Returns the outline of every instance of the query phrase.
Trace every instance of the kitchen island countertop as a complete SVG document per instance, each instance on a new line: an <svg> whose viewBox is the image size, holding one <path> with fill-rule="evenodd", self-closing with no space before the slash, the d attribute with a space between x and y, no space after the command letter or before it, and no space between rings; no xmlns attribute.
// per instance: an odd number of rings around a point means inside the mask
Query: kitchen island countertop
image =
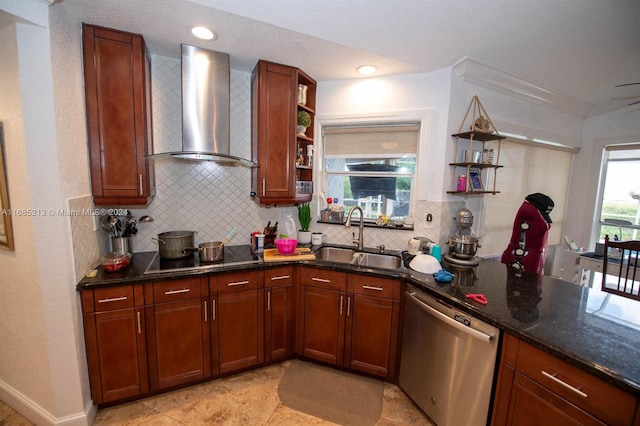
<svg viewBox="0 0 640 426"><path fill-rule="evenodd" d="M472 269L445 267L455 275L452 283L437 283L432 275L419 273L409 269L387 270L375 270L321 261L300 261L324 268L367 273L404 279L408 283L413 284L472 315L532 344L612 384L640 397L640 302L601 292L599 288L583 287L547 276L525 272L522 277L517 277L512 267L493 261L481 260L480 265ZM283 262L264 263L260 260L247 264L214 266L210 269L154 274L143 274L156 252L134 253L131 265L126 270L109 273L99 268L96 278L83 278L77 286L78 290L138 282L146 282L227 271L276 267ZM482 305L465 298L468 293L480 293L486 296L489 303Z"/></svg>

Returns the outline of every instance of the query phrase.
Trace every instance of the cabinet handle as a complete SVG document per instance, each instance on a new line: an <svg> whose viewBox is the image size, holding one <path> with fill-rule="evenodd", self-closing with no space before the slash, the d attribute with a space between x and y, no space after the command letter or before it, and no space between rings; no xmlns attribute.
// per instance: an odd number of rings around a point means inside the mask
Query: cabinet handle
<svg viewBox="0 0 640 426"><path fill-rule="evenodd" d="M138 334L141 334L141 315L140 311L137 311L137 322Z"/></svg>
<svg viewBox="0 0 640 426"><path fill-rule="evenodd" d="M266 180L264 177L262 180L262 196L266 196Z"/></svg>
<svg viewBox="0 0 640 426"><path fill-rule="evenodd" d="M205 299L204 304L204 321L207 322L208 322L208 309L207 302Z"/></svg>
<svg viewBox="0 0 640 426"><path fill-rule="evenodd" d="M231 282L226 285L230 286L234 286L243 285L249 284L249 281L240 281L236 282Z"/></svg>
<svg viewBox="0 0 640 426"><path fill-rule="evenodd" d="M546 377L569 390L584 398L586 398L588 395L580 390L580 388L576 388L557 378L557 373L550 374L543 370L540 372Z"/></svg>
<svg viewBox="0 0 640 426"><path fill-rule="evenodd" d="M362 287L363 289L379 291L383 291L384 289L382 287L376 286L363 285Z"/></svg>
<svg viewBox="0 0 640 426"><path fill-rule="evenodd" d="M349 295L347 299L348 300L347 309L347 316L350 316L350 310L351 298Z"/></svg>
<svg viewBox="0 0 640 426"><path fill-rule="evenodd" d="M139 195L143 195L143 175L141 174L139 174Z"/></svg>
<svg viewBox="0 0 640 426"><path fill-rule="evenodd" d="M122 297L118 297L101 299L98 300L98 303L106 303L120 301L127 300L127 296L120 296Z"/></svg>
<svg viewBox="0 0 640 426"><path fill-rule="evenodd" d="M281 280L290 278L290 276L288 275L285 275L281 276L273 277L272 276L271 281Z"/></svg>
<svg viewBox="0 0 640 426"><path fill-rule="evenodd" d="M267 296L267 310L270 311L271 303L271 291L268 291Z"/></svg>
<svg viewBox="0 0 640 426"><path fill-rule="evenodd" d="M216 319L216 308L215 299L212 299L212 321L215 321Z"/></svg>
<svg viewBox="0 0 640 426"><path fill-rule="evenodd" d="M343 297L341 294L340 299L340 308L339 313L340 311L340 316L342 316L343 312Z"/></svg>
<svg viewBox="0 0 640 426"><path fill-rule="evenodd" d="M311 277L312 281L316 281L326 283L331 283L331 280L327 279L319 278L315 277Z"/></svg>
<svg viewBox="0 0 640 426"><path fill-rule="evenodd" d="M164 295L169 295L185 293L191 292L189 288L185 288L185 289L165 291Z"/></svg>

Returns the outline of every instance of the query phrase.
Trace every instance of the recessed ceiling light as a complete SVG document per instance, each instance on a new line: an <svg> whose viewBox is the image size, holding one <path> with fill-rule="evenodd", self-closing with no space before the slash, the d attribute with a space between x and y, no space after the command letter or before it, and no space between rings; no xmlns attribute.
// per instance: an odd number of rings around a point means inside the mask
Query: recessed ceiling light
<svg viewBox="0 0 640 426"><path fill-rule="evenodd" d="M191 34L195 36L197 38L204 40L214 40L218 37L217 36L214 32L207 28L203 26L195 26L190 29Z"/></svg>
<svg viewBox="0 0 640 426"><path fill-rule="evenodd" d="M362 75L370 75L376 72L377 71L377 67L372 65L362 65L357 68L356 71Z"/></svg>

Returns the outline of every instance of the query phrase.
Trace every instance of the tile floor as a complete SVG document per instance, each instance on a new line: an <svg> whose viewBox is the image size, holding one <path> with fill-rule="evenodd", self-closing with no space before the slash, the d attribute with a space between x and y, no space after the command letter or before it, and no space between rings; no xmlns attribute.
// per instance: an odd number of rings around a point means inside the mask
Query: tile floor
<svg viewBox="0 0 640 426"><path fill-rule="evenodd" d="M285 362L269 366L232 376L120 405L99 410L94 422L95 426L110 425L291 425L332 425L333 423L290 409L279 402L277 394L277 388L283 374L290 362ZM399 425L432 425L427 419L397 386L385 383L382 414L376 426ZM0 401L0 426L15 426L32 425L27 420L8 406Z"/></svg>

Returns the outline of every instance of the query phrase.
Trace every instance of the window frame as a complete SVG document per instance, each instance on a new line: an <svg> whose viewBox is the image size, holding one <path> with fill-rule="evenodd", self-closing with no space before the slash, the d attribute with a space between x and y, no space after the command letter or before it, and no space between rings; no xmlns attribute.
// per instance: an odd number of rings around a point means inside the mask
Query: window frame
<svg viewBox="0 0 640 426"><path fill-rule="evenodd" d="M383 113L375 116L361 115L324 117L320 116L316 117L320 138L316 147L317 154L316 180L319 184L317 190L320 200L317 207L318 212L326 207L327 187L327 176L337 174L352 175L359 172L326 172L325 167L325 137L324 132L325 128L348 127L369 127L389 125L394 126L411 124L418 127L418 133L415 157L415 167L413 173L405 173L400 175L396 172L395 177L411 177L411 188L409 202L408 216L414 216L416 202L419 198L419 178L421 173L420 169L425 166L423 148L430 126L430 114L426 111L413 111L411 112L397 112ZM364 219L368 223L375 223L374 219ZM366 158L375 158L370 153ZM366 176L370 176L372 172L366 172ZM349 210L345 210L345 219Z"/></svg>
<svg viewBox="0 0 640 426"><path fill-rule="evenodd" d="M627 229L631 230L633 240L637 239L639 234L640 225L627 225L606 223L603 218L603 211L606 181L610 162L640 161L640 153L637 157L610 159L609 153L617 151L629 151L640 150L640 143L629 143L625 144L617 144L605 145L602 150L602 154L596 206L593 222L593 233L596 242L604 241L600 237L603 233L602 228L606 226L611 227L618 227L621 231ZM640 200L636 209L637 216L640 209Z"/></svg>
<svg viewBox="0 0 640 426"><path fill-rule="evenodd" d="M414 158L414 172L382 171L324 171L323 178L323 188L327 188L327 179L330 177L339 177L341 176L346 178L355 177L379 177L386 178L390 177L399 178L405 177L411 180L409 196L409 209L407 213L408 216L412 216L413 212L412 208L414 196L416 179L417 159L417 152ZM367 155L367 159L374 159L377 157L380 159L387 159L388 156ZM364 217L364 222L374 223L377 218ZM363 157L357 156L345 156L340 158L350 158L355 159ZM353 214L358 217L359 213L357 212ZM388 165L390 163L386 162L382 164ZM326 157L323 157L323 163Z"/></svg>

